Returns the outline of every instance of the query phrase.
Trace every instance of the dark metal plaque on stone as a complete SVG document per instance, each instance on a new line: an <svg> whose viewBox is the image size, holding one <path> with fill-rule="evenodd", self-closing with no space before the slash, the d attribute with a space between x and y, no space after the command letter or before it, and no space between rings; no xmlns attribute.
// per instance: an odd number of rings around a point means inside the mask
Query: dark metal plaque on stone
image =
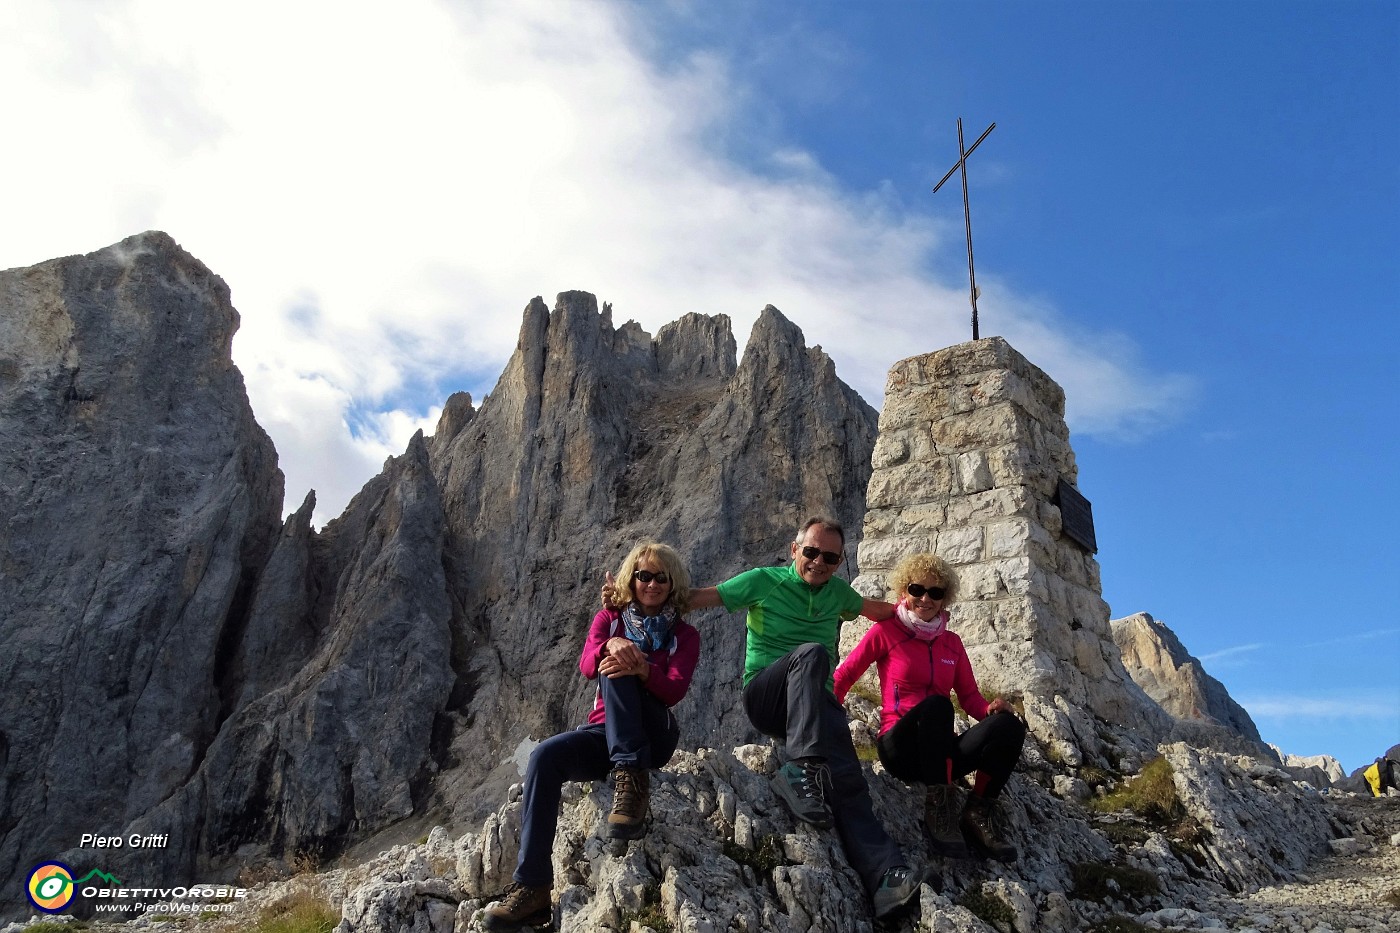
<svg viewBox="0 0 1400 933"><path fill-rule="evenodd" d="M1055 499L1061 513L1062 530L1064 534L1079 544L1091 553L1097 553L1097 548L1091 503L1072 485L1061 478L1058 482Z"/></svg>

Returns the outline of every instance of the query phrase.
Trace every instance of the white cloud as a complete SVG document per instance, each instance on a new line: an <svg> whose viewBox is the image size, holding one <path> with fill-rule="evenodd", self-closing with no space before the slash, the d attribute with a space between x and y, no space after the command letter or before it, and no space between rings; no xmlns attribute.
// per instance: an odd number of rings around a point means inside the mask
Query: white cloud
<svg viewBox="0 0 1400 933"><path fill-rule="evenodd" d="M1370 641L1383 640L1395 647L1400 647L1400 628L1389 627L1380 629L1351 633L1340 637L1307 643L1300 646L1304 650L1313 650L1319 648Z"/></svg>
<svg viewBox="0 0 1400 933"><path fill-rule="evenodd" d="M1394 694L1386 695L1384 691L1360 691L1345 697L1332 697L1309 695L1270 695L1241 697L1238 701L1255 719L1292 721L1302 719L1368 720L1377 719L1393 721L1396 715Z"/></svg>
<svg viewBox="0 0 1400 933"><path fill-rule="evenodd" d="M212 5L160 0L66 3L13 0L0 9L0 101L27 141L0 154L12 186L0 235L0 265L22 265L103 246L142 229L163 228L228 281L244 322L234 347L257 417L276 441L286 475L288 512L315 486L318 524L338 514L353 493L424 424L466 372L489 383L515 344L520 310L533 295L585 288L652 330L688 311L730 314L741 342L763 304L774 303L835 358L842 377L878 406L888 366L901 356L966 340L967 299L960 282L940 283L928 273L930 252L962 234L904 210L888 190L844 191L800 141L771 139L761 172L725 158L723 140L766 133L739 109L756 98L713 53L655 67L624 6L576 2L245 3ZM1146 372L1131 344L1111 336L1076 334L1046 305L987 281L982 312L1007 322L1001 333L1067 388L1075 431L1132 435L1171 417L1190 394L1184 379Z"/></svg>
<svg viewBox="0 0 1400 933"><path fill-rule="evenodd" d="M1216 664L1220 662L1227 662L1219 666L1229 666L1240 663L1237 659L1244 655L1249 655L1265 647L1262 643L1251 643L1222 649L1197 658L1202 664L1209 663Z"/></svg>

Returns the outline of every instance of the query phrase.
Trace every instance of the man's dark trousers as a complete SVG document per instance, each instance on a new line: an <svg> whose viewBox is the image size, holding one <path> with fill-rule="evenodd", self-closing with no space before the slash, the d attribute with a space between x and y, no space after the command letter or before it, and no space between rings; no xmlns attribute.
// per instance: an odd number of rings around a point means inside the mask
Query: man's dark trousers
<svg viewBox="0 0 1400 933"><path fill-rule="evenodd" d="M848 860L872 896L887 870L906 863L903 855L874 814L871 796L851 739L845 710L827 687L832 663L823 644L807 643L780 658L758 673L743 690L744 706L752 724L763 733L783 741L786 760L810 757L823 758L830 769L833 787L827 796L835 826Z"/></svg>

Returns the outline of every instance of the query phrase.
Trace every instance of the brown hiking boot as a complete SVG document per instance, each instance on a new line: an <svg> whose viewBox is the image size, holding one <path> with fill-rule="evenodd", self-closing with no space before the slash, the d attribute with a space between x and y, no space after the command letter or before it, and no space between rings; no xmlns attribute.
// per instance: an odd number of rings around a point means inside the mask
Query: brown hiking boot
<svg viewBox="0 0 1400 933"><path fill-rule="evenodd" d="M1018 856L1017 848L1004 840L1004 820L996 800L990 800L970 794L959 821L963 837L974 854L1004 862L1014 861Z"/></svg>
<svg viewBox="0 0 1400 933"><path fill-rule="evenodd" d="M552 922L551 888L547 886L532 887L515 882L508 887L502 900L485 911L483 922L486 929L492 931L518 931L524 926L537 926Z"/></svg>
<svg viewBox="0 0 1400 933"><path fill-rule="evenodd" d="M962 805L960 788L944 784L932 784L927 787L925 801L925 824L930 841L932 851L945 857L966 858L970 855L959 825L959 817Z"/></svg>
<svg viewBox="0 0 1400 933"><path fill-rule="evenodd" d="M646 820L649 804L649 771L645 769L619 766L612 771L613 793L612 809L607 820L610 839L640 839L646 832Z"/></svg>

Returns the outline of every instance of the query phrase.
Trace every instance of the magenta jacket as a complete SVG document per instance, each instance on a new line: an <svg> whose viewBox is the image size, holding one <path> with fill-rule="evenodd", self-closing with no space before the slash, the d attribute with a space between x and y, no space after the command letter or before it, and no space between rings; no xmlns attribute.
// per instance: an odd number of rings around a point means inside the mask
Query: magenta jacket
<svg viewBox="0 0 1400 933"><path fill-rule="evenodd" d="M700 637L697 630L682 619L676 619L670 649L649 653L650 672L644 687L670 708L682 699L689 688L700 650ZM625 637L623 624L619 610L603 609L594 616L579 661L579 667L583 675L590 680L596 679L606 643L611 637ZM588 718L588 723L601 724L607 719L600 690L596 695L594 707Z"/></svg>
<svg viewBox="0 0 1400 933"><path fill-rule="evenodd" d="M988 703L980 692L964 647L958 635L946 629L932 641L918 640L894 615L875 624L834 671L834 688L837 699L843 702L850 688L872 663L876 664L882 692L881 734L887 731L904 715L930 695L948 696L955 689L963 709L976 720L986 718Z"/></svg>

